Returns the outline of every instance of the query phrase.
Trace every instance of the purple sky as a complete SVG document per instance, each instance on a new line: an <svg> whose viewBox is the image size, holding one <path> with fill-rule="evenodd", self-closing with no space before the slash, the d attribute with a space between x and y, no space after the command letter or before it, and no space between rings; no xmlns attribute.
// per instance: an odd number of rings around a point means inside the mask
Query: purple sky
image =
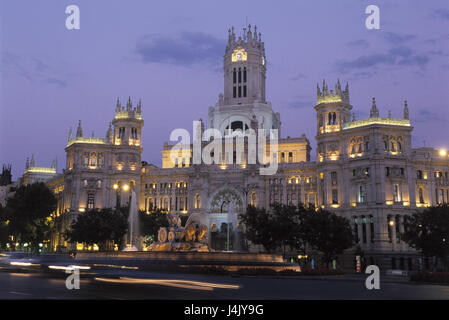
<svg viewBox="0 0 449 320"><path fill-rule="evenodd" d="M229 27L233 25L239 30L244 27L245 17L262 32L267 58L267 98L281 115L282 136L298 136L305 132L311 142L315 154L315 116L313 108L316 96L316 84L326 78L331 87L338 77L343 82L349 81L351 101L358 119L368 116L372 96L375 97L382 117L391 109L393 117L402 117L403 100L407 99L414 128L413 141L414 146L449 147L449 4L446 0L432 1L259 1L195 1L17 1L0 0L1 39L0 118L0 163L12 163L15 181L23 172L26 158L34 152L37 166L48 166L57 155L60 169L65 166L65 146L70 125L76 130L77 121L81 118L85 137L91 135L93 129L96 137L104 137L109 123L113 119L116 97L124 101L131 95L134 103L142 99L144 122L142 160L161 165L161 149L164 141L168 141L172 129L185 128L191 131L192 121L200 118L207 119L208 106L215 105L219 93L223 91L222 62ZM71 4L79 5L81 16L81 29L69 31L65 27L65 7ZM380 7L380 30L366 30L365 25L365 8L372 3Z"/></svg>

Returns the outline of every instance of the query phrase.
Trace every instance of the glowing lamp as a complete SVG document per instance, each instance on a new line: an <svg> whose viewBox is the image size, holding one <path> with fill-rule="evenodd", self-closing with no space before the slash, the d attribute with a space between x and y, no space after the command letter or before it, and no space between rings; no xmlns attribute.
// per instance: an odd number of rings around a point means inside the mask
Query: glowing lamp
<svg viewBox="0 0 449 320"><path fill-rule="evenodd" d="M390 220L389 223L390 226L394 226L394 221Z"/></svg>
<svg viewBox="0 0 449 320"><path fill-rule="evenodd" d="M447 150L445 149L440 149L439 151L439 155L443 157L447 156Z"/></svg>
<svg viewBox="0 0 449 320"><path fill-rule="evenodd" d="M113 187L116 191L118 188L118 184L114 184Z"/></svg>
<svg viewBox="0 0 449 320"><path fill-rule="evenodd" d="M129 185L124 185L123 188L124 191L128 191L129 189Z"/></svg>

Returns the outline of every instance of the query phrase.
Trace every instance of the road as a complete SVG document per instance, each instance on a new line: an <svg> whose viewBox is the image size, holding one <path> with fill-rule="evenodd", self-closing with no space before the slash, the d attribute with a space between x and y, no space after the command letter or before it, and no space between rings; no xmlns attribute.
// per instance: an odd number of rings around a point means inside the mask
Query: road
<svg viewBox="0 0 449 320"><path fill-rule="evenodd" d="M386 281L381 281L381 290L366 290L364 283L364 278L307 279L287 278L218 276L156 273L150 272L130 272L122 275L128 279L107 276L109 275L91 276L81 275L80 290L68 290L65 285L65 274L52 275L39 273L0 272L0 299L147 299L151 300L164 299L228 299L232 300L237 299L291 299L384 299L449 299L449 286L415 284Z"/></svg>

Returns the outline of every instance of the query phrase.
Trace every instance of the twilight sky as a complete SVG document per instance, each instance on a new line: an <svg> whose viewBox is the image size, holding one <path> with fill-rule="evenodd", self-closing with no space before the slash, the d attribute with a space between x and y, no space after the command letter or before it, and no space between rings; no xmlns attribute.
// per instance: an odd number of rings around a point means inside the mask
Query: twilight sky
<svg viewBox="0 0 449 320"><path fill-rule="evenodd" d="M267 100L271 101L274 110L281 113L282 136L298 136L305 133L311 142L315 158L315 116L313 108L316 96L316 83L325 78L331 88L338 77L343 82L349 81L351 102L358 120L368 116L372 97L375 97L382 117L391 109L393 117L402 117L403 100L407 98L413 127L413 143L415 147L428 146L449 148L449 4L448 0L410 1L389 0L289 1L222 1L200 0L159 1L53 0L42 1L0 0L0 164L12 163L14 181L23 173L26 159L34 152L37 166L49 166L54 156L58 157L58 172L65 166L65 148L70 125L75 132L78 120L82 120L84 135L104 138L109 122L113 119L116 97L125 102L130 95L134 103L142 99L144 126L142 159L160 166L163 141L168 141L172 129L185 128L191 131L192 120L207 119L208 106L215 105L219 93L223 91L222 62L229 27L234 26L239 34L246 20L261 31L267 54ZM372 3L380 8L380 30L366 30L365 25L365 8ZM74 3L80 7L80 30L66 30L65 7Z"/></svg>

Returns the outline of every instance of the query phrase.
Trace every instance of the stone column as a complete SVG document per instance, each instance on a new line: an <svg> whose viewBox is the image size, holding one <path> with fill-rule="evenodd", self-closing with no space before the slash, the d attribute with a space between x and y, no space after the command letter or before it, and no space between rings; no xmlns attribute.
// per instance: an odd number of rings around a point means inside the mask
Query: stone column
<svg viewBox="0 0 449 320"><path fill-rule="evenodd" d="M366 233L367 247L370 248L371 248L372 244L371 243L371 235L370 220L369 216L366 216L366 223L365 225L366 229Z"/></svg>
<svg viewBox="0 0 449 320"><path fill-rule="evenodd" d="M359 241L358 243L359 243L361 247L364 245L363 242L363 234L362 223L361 216L357 216L357 221L358 221L357 225L357 229Z"/></svg>

